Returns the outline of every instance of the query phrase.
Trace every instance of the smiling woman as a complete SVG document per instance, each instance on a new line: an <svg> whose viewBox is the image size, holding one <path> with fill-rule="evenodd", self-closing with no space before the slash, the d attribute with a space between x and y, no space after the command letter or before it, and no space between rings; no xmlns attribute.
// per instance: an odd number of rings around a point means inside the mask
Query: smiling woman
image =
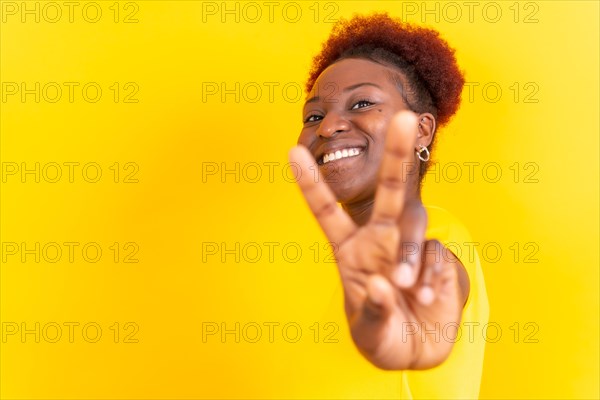
<svg viewBox="0 0 600 400"><path fill-rule="evenodd" d="M367 360L383 370L401 370L401 391L390 396L406 398L478 398L485 341L461 332L487 323L489 314L486 290L478 257L460 260L449 248L451 242L455 251L471 242L466 229L446 211L421 204L421 182L427 167L438 127L447 123L458 108L464 80L450 47L435 31L408 25L383 13L339 22L319 55L315 57L307 86L308 94L303 113L304 126L298 140L299 145L290 151L290 159L306 170L318 168L320 179L313 179L311 174L300 174L298 182L311 209L327 237L337 247L336 260L341 279L347 321L355 346Z"/></svg>

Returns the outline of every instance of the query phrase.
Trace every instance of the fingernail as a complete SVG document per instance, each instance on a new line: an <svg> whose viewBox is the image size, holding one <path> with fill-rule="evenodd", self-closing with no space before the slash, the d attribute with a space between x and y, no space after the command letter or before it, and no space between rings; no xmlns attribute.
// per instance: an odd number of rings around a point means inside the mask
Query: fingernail
<svg viewBox="0 0 600 400"><path fill-rule="evenodd" d="M381 284L382 283L377 280L372 280L369 284L368 290L368 294L371 301L373 303L377 305L381 305L383 302L383 294L382 296L383 288L382 289Z"/></svg>
<svg viewBox="0 0 600 400"><path fill-rule="evenodd" d="M423 286L419 291L417 295L419 300L421 304L425 305L429 305L433 302L435 295L433 289L429 286Z"/></svg>
<svg viewBox="0 0 600 400"><path fill-rule="evenodd" d="M377 305L381 305L382 303L381 293L379 291L375 290L369 293L369 297L372 303L373 303Z"/></svg>
<svg viewBox="0 0 600 400"><path fill-rule="evenodd" d="M393 272L393 279L396 285L400 287L409 287L412 282L412 269L410 265L406 262L402 262Z"/></svg>

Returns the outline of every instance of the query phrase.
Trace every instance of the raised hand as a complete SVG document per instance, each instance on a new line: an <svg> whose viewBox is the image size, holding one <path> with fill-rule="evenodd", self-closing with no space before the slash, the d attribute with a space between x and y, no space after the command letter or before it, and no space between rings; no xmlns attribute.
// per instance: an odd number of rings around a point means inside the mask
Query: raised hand
<svg viewBox="0 0 600 400"><path fill-rule="evenodd" d="M346 314L353 340L361 353L378 368L394 370L431 368L443 362L451 351L461 316L463 297L458 282L458 269L463 268L457 258L440 243L434 240L425 241L424 237L427 224L427 214L418 199L408 200L407 176L415 167L415 145L418 124L416 114L404 110L392 119L387 137L371 218L365 225L359 226L337 205L335 196L320 174L316 180L311 172L319 167L305 146L296 146L290 152L290 161L297 163L302 171L298 178L298 183L313 213L327 237L337 250L335 255L343 287Z"/></svg>

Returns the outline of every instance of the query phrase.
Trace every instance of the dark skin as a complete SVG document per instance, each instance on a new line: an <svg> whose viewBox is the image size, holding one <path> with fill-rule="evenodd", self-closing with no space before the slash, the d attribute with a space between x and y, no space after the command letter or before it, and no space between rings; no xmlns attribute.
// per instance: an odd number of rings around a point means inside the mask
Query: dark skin
<svg viewBox="0 0 600 400"><path fill-rule="evenodd" d="M346 316L354 342L361 354L377 367L388 370L425 369L439 365L449 356L453 340L435 340L435 336L423 331L458 324L469 292L469 280L463 264L437 240L424 240L428 217L421 201L419 186L419 161L415 151L419 145L428 146L434 138L435 118L431 113L414 113L408 107L389 75L401 73L397 69L364 59L345 59L332 64L320 75L307 99L303 113L304 126L296 147L290 151L290 160L302 168L298 183L312 211L327 237L336 249L336 259L343 287Z"/></svg>

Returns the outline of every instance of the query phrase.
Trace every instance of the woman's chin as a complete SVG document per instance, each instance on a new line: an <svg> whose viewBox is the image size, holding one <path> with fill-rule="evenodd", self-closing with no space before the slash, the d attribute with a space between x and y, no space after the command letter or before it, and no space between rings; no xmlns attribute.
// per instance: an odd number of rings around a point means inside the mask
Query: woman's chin
<svg viewBox="0 0 600 400"><path fill-rule="evenodd" d="M338 202L343 203L353 202L369 195L369 190L376 180L376 171L371 171L370 164L361 156L330 162L319 167L321 176L335 194Z"/></svg>
<svg viewBox="0 0 600 400"><path fill-rule="evenodd" d="M350 204L366 200L370 197L374 196L373 190L362 182L358 182L355 180L348 182L330 182L329 185L335 195L338 202L344 204Z"/></svg>

